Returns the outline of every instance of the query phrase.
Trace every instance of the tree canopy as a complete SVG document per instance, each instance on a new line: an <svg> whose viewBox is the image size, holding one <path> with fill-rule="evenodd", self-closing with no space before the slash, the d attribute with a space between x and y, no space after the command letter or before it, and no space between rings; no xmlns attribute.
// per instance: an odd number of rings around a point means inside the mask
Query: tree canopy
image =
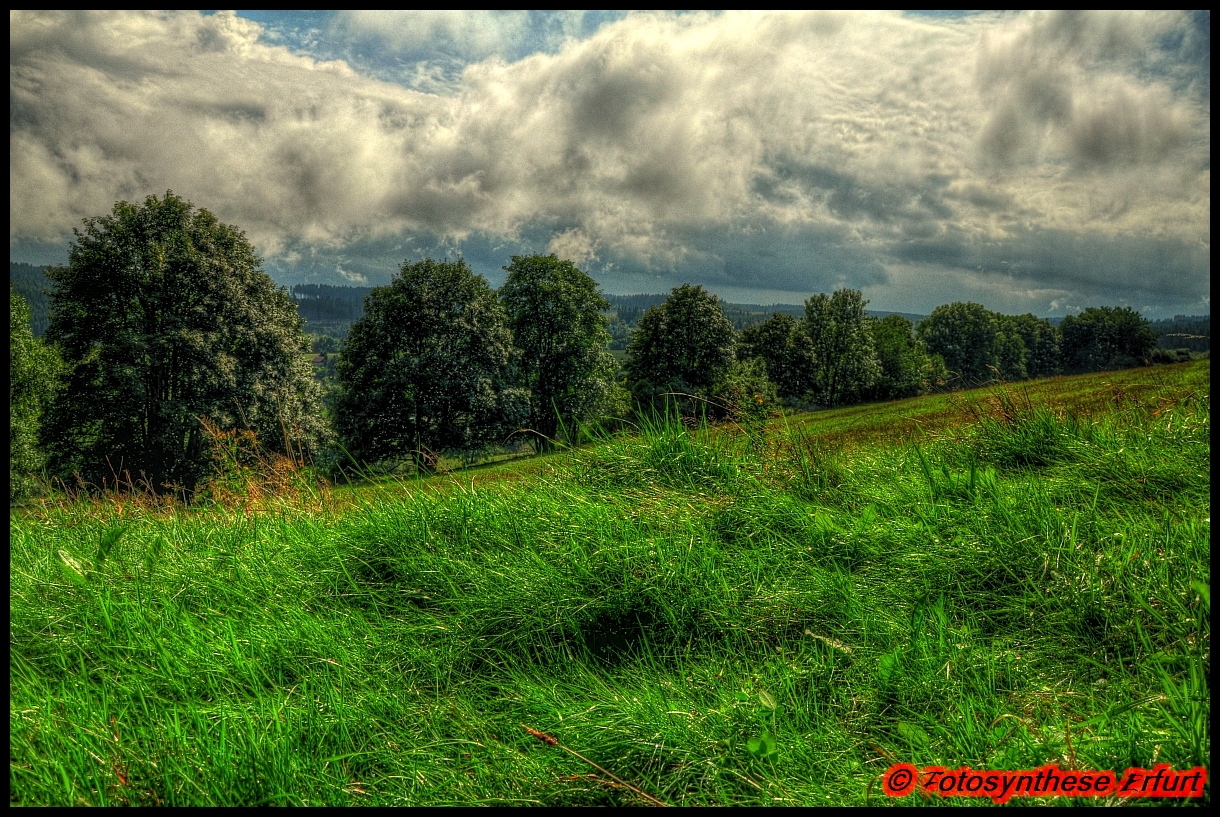
<svg viewBox="0 0 1220 817"><path fill-rule="evenodd" d="M1065 368L1079 372L1124 368L1139 365L1150 357L1157 340L1156 334L1146 319L1128 307L1090 307L1077 316L1065 316L1059 327L1062 339Z"/></svg>
<svg viewBox="0 0 1220 817"><path fill-rule="evenodd" d="M156 492L171 486L190 494L210 467L211 450L201 420L224 430L243 428L255 432L264 445L295 453L316 444L325 432L319 414L319 389L303 356L309 346L292 301L263 271L250 243L238 228L220 223L212 214L169 192L162 199L150 195L142 205L118 202L110 215L86 220L69 252L69 264L47 270L54 283L47 339L58 345L66 366L58 395L41 430L53 471L66 478L76 473L94 486L129 478Z"/></svg>
<svg viewBox="0 0 1220 817"><path fill-rule="evenodd" d="M867 302L857 290L839 289L829 296L822 292L806 300L803 326L812 344L816 358L814 369L814 392L819 403L831 406L852 400L873 385L880 373L873 340L867 325L868 318L864 309Z"/></svg>
<svg viewBox="0 0 1220 817"><path fill-rule="evenodd" d="M931 315L918 324L917 333L930 354L940 355L949 371L961 379L962 385L969 387L993 379L1000 362L997 346L998 325L994 314L978 303L955 302L935 308Z"/></svg>
<svg viewBox="0 0 1220 817"><path fill-rule="evenodd" d="M915 336L911 322L899 315L889 315L881 319L870 321L869 327L874 343L880 368L878 378L868 393L872 398L885 400L906 398L919 394L923 389L929 362L927 353L922 344Z"/></svg>
<svg viewBox="0 0 1220 817"><path fill-rule="evenodd" d="M814 368L816 360L813 346L801 323L793 316L776 312L763 323L744 329L739 336L737 355L739 359L761 358L765 365L767 375L775 384L779 397L790 400L802 400L814 387Z"/></svg>
<svg viewBox="0 0 1220 817"><path fill-rule="evenodd" d="M1051 376L1059 373L1062 369L1060 334L1049 320L1027 314L1012 316L996 316L1010 334L1015 334L1022 339L1025 354L1023 360L1026 376L1036 378Z"/></svg>
<svg viewBox="0 0 1220 817"><path fill-rule="evenodd" d="M607 350L610 339L601 311L609 307L593 280L571 263L552 255L512 256L505 285L499 290L516 346L522 387L529 389L529 427L536 433L535 442L540 451L556 438L561 421L565 425L594 418L606 405L611 394L616 363Z"/></svg>
<svg viewBox="0 0 1220 817"><path fill-rule="evenodd" d="M526 394L514 385L512 337L503 307L484 278L473 273L461 258L454 262L425 259L414 263L406 261L388 286L373 289L366 299L363 315L350 327L336 371L335 429L348 453L363 463L391 462L411 459L420 469L431 470L439 454L447 450L468 450L515 429L528 417L529 406Z"/></svg>
<svg viewBox="0 0 1220 817"><path fill-rule="evenodd" d="M639 319L638 328L627 350L626 369L630 386L638 401L650 404L670 392L707 398L721 385L735 359L735 336L733 327L721 308L719 299L698 286L684 285L673 289L664 303L651 308Z"/></svg>
<svg viewBox="0 0 1220 817"><path fill-rule="evenodd" d="M34 337L31 327L29 307L10 284L10 502L27 494L35 487L30 473L40 471L44 460L37 442L43 412L53 394L58 366L58 359L53 350Z"/></svg>

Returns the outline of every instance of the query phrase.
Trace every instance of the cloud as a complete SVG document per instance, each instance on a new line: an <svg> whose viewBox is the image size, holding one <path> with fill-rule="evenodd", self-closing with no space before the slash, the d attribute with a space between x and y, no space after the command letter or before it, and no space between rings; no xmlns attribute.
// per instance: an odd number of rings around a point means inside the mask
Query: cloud
<svg viewBox="0 0 1220 817"><path fill-rule="evenodd" d="M336 265L336 271L344 281L354 284L363 285L368 283L368 279L366 275L348 270L341 263Z"/></svg>
<svg viewBox="0 0 1220 817"><path fill-rule="evenodd" d="M985 35L979 52L977 77L979 90L990 113L979 142L985 155L1003 163L1032 162L1055 155L1078 165L1158 162L1172 157L1199 124L1189 99L1175 98L1167 77L1151 79L1148 71L1155 69L1159 42L1171 32L1188 27L1185 15L1135 11L1113 12L1064 11L1021 16Z"/></svg>
<svg viewBox="0 0 1220 817"><path fill-rule="evenodd" d="M580 266L590 260L597 261L595 244L580 228L573 228L556 234L551 239L546 248L546 253L557 255L560 259L569 261Z"/></svg>
<svg viewBox="0 0 1220 817"><path fill-rule="evenodd" d="M497 272L509 253L548 248L598 272L610 292L688 280L743 290L805 293L842 285L898 294L917 277L951 301L962 275L1000 282L1013 297L1074 304L1073 298L1210 296L1210 118L1196 19L1173 13L985 14L940 20L891 14L755 13L632 14L618 20L511 12L343 13L321 28L311 53L352 53L354 62L308 56L233 13L10 12L10 246L59 241L79 219L108 212L116 199L135 200L170 189L246 230L270 264L378 281L412 252L465 252Z"/></svg>
<svg viewBox="0 0 1220 817"><path fill-rule="evenodd" d="M355 10L340 12L332 26L337 32L358 39L376 39L400 52L429 52L441 47L447 47L469 58L480 59L513 48L529 34L529 14L523 11L464 10L458 11L430 10L406 10L392 11Z"/></svg>

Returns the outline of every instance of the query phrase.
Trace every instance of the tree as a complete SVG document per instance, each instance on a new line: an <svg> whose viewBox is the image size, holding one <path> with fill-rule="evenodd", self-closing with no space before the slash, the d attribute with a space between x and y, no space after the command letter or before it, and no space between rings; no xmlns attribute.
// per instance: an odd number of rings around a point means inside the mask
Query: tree
<svg viewBox="0 0 1220 817"><path fill-rule="evenodd" d="M1093 307L1084 310L1079 316L1066 316L1060 324L1065 369L1080 372L1127 368L1140 365L1149 358L1156 343L1156 335L1148 321L1137 312L1127 307Z"/></svg>
<svg viewBox="0 0 1220 817"><path fill-rule="evenodd" d="M41 470L44 459L38 445L38 434L43 412L53 392L58 368L58 359L53 351L33 336L29 308L10 282L10 502L30 493L35 485L29 474Z"/></svg>
<svg viewBox="0 0 1220 817"><path fill-rule="evenodd" d="M1009 382L1027 379L1028 375L1026 365L1027 350L1022 337L1006 320L1007 316L996 313L997 330L995 344L997 361L996 365L1001 379Z"/></svg>
<svg viewBox="0 0 1220 817"><path fill-rule="evenodd" d="M220 223L212 214L169 192L162 199L150 195L141 206L118 201L111 215L86 220L69 252L69 264L47 270L54 283L48 339L59 346L66 366L58 395L41 430L53 471L64 478L76 473L94 486L115 479L143 480L153 492L172 487L189 496L209 469L212 451L202 420L222 430L244 429L255 432L263 444L296 455L320 442L325 433L318 406L319 391L305 354L309 347L293 302L263 271L250 243L238 228Z"/></svg>
<svg viewBox="0 0 1220 817"><path fill-rule="evenodd" d="M744 360L756 357L761 358L766 368L767 375L774 384L779 396L790 401L802 400L814 387L815 361L813 345L801 324L795 317L777 312L761 324L744 329L738 338L737 359Z"/></svg>
<svg viewBox="0 0 1220 817"><path fill-rule="evenodd" d="M534 439L538 451L546 449L557 436L559 426L592 419L603 410L612 391L616 362L607 349L610 338L602 312L610 306L598 291L596 282L569 262L552 255L513 256L510 266L503 267L509 275L499 294L506 309L516 348L522 385L530 391L529 427L537 434Z"/></svg>
<svg viewBox="0 0 1220 817"><path fill-rule="evenodd" d="M718 298L706 292L702 287L685 284L672 290L665 302L651 308L639 319L637 331L627 349L626 371L631 390L639 402L654 404L670 393L691 395L706 400L723 381L735 359L734 351L735 341L733 326L723 312ZM680 409L687 413L698 413L702 410L694 402L679 400ZM695 401L715 413L723 413L716 405Z"/></svg>
<svg viewBox="0 0 1220 817"><path fill-rule="evenodd" d="M899 399L917 395L922 391L928 360L928 356L921 342L915 337L911 322L899 315L890 315L880 319L871 319L869 325L880 368L879 376L869 393L874 399L889 400Z"/></svg>
<svg viewBox="0 0 1220 817"><path fill-rule="evenodd" d="M461 258L454 262L425 259L416 263L405 261L389 286L376 288L366 297L363 316L351 325L336 371L337 387L334 406L335 428L348 453L363 463L392 462L411 459L419 470L430 471L443 451L470 450L514 429L528 416L528 399L522 391L512 386L512 337L503 307L484 278L474 274Z"/></svg>
<svg viewBox="0 0 1220 817"><path fill-rule="evenodd" d="M323 334L312 339L311 349L314 354L331 354L337 352L339 348L339 342L336 338L329 335Z"/></svg>
<svg viewBox="0 0 1220 817"><path fill-rule="evenodd" d="M840 289L829 296L823 293L810 297L805 304L804 329L812 344L816 358L814 369L814 389L818 402L829 407L853 400L873 385L880 373L873 341L869 332L864 308L867 303L858 290Z"/></svg>
<svg viewBox="0 0 1220 817"><path fill-rule="evenodd" d="M1047 377L1060 373L1062 367L1059 332L1049 321L1027 313L1015 316L996 316L1009 334L1015 334L1021 338L1025 349L1024 364L1027 376L1031 378Z"/></svg>
<svg viewBox="0 0 1220 817"><path fill-rule="evenodd" d="M610 318L607 326L607 330L611 336L611 340L609 346L610 350L625 350L630 342L632 335L632 329L616 314Z"/></svg>
<svg viewBox="0 0 1220 817"><path fill-rule="evenodd" d="M715 414L750 423L764 421L778 412L779 398L775 384L768 376L764 360L759 357L744 359L738 359L730 366L721 382L713 391L711 397L716 409Z"/></svg>
<svg viewBox="0 0 1220 817"><path fill-rule="evenodd" d="M965 385L972 386L992 379L995 375L991 368L998 368L997 336L998 326L995 315L977 303L956 302L936 307L930 316L919 323L917 333L930 354L940 355L949 371L957 375Z"/></svg>

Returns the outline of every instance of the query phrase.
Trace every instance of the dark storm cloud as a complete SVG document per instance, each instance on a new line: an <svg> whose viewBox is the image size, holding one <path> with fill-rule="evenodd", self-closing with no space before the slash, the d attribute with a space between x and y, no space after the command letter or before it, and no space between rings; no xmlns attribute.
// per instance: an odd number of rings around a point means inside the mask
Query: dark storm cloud
<svg viewBox="0 0 1220 817"><path fill-rule="evenodd" d="M942 198L951 178L943 174L927 174L918 179L869 180L826 166L787 161L779 161L763 167L755 180L754 189L763 197L779 202L792 199L794 192L799 191L801 198L822 201L834 216L845 221L866 221L877 224L904 223L909 229L923 222L951 219L955 214Z"/></svg>
<svg viewBox="0 0 1220 817"><path fill-rule="evenodd" d="M972 242L958 236L939 241L916 241L897 245L894 256L901 261L974 271L1000 273L1028 288L1053 288L1070 291L1090 300L1117 298L1125 302L1147 303L1148 299L1169 296L1176 300L1196 302L1209 295L1210 287L1207 272L1211 253L1206 246L1169 239L1078 233L1055 230L1019 231L1000 241Z"/></svg>

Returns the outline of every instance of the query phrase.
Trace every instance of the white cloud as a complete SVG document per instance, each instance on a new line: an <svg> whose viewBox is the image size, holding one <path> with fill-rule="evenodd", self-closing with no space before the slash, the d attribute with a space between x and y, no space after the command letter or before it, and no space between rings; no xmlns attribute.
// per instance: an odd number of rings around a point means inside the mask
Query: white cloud
<svg viewBox="0 0 1220 817"><path fill-rule="evenodd" d="M460 10L361 10L340 12L333 26L337 33L346 34L356 39L376 39L395 50L410 53L435 49L439 45L448 46L464 56L479 59L514 48L529 35L529 14L522 11Z"/></svg>
<svg viewBox="0 0 1220 817"><path fill-rule="evenodd" d="M359 248L423 233L451 243L481 234L511 241L543 230L555 252L651 274L712 270L727 285L800 291L836 284L882 286L888 270L1004 263L1021 278L1010 291L1060 302L1053 266L1037 255L1041 235L1081 237L1079 245L1145 236L1161 247L1163 269L1196 277L1189 290L1205 290L1210 238L1210 111L1160 44L1188 23L1177 13L980 15L947 22L891 14L759 13L632 14L580 40L580 17L553 18L543 35L525 13L343 13L330 35L373 42L408 62L423 49L449 48L463 67L443 95L421 93L356 72L345 61L318 61L275 44L258 25L231 14L10 12L10 244L58 239L83 217L103 214L120 198L135 200L171 189L247 230L263 254ZM541 36L552 46L522 59L507 58ZM436 67L422 57L413 69L425 76ZM1145 282L1116 277L1113 288ZM1096 283L1069 269L1066 278ZM1137 265L1120 274L1142 277Z"/></svg>
<svg viewBox="0 0 1220 817"><path fill-rule="evenodd" d="M564 260L570 261L577 265L582 265L591 260L597 260L595 243L580 228L573 228L556 234L551 239L546 248L546 253L555 255Z"/></svg>

